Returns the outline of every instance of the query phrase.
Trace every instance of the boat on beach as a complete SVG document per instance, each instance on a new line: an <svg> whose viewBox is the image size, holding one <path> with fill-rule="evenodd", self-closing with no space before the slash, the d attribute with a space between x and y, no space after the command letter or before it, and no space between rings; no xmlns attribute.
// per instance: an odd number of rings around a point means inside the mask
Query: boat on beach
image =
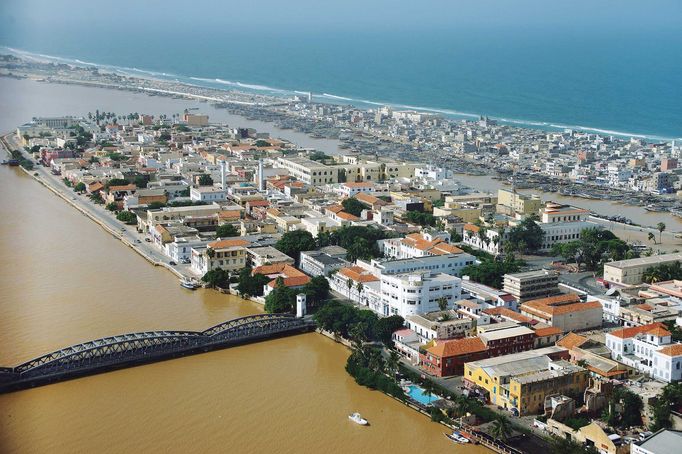
<svg viewBox="0 0 682 454"><path fill-rule="evenodd" d="M448 439L456 443L461 444L469 443L469 439L468 439L460 434L462 433L455 431L454 430L452 434L443 433Z"/></svg>
<svg viewBox="0 0 682 454"><path fill-rule="evenodd" d="M348 416L349 419L359 425L366 426L369 424L367 420L362 417L359 412L355 412Z"/></svg>
<svg viewBox="0 0 682 454"><path fill-rule="evenodd" d="M196 289L201 286L198 283L192 279L184 278L183 277L180 281L180 285L185 288L192 290Z"/></svg>

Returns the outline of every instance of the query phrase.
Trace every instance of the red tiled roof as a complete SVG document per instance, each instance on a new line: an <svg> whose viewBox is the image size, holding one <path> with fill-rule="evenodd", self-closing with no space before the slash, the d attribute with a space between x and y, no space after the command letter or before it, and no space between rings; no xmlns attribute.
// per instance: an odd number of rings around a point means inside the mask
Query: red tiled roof
<svg viewBox="0 0 682 454"><path fill-rule="evenodd" d="M289 277L283 278L283 283L285 287L298 287L306 285L311 280L310 277L303 275L305 276L299 276ZM277 279L274 279L267 284L274 289L276 287Z"/></svg>
<svg viewBox="0 0 682 454"><path fill-rule="evenodd" d="M564 331L556 327L543 327L541 328L535 328L535 333L537 337L543 337L560 334Z"/></svg>
<svg viewBox="0 0 682 454"><path fill-rule="evenodd" d="M208 243L208 247L215 249L219 249L233 247L246 246L250 244L250 242L246 240L240 239L226 239L224 240L220 240Z"/></svg>
<svg viewBox="0 0 682 454"><path fill-rule="evenodd" d="M657 351L660 353L664 355L673 357L674 356L681 356L682 354L682 344L678 343L679 344L675 344L667 346Z"/></svg>
<svg viewBox="0 0 682 454"><path fill-rule="evenodd" d="M444 341L436 341L436 344L426 350L430 353L441 358L452 357L485 351L486 347L482 340L478 337L470 337Z"/></svg>
<svg viewBox="0 0 682 454"><path fill-rule="evenodd" d="M379 278L375 276L368 271L358 266L350 266L352 267L342 268L337 272L342 275L356 282L372 282L379 281Z"/></svg>
<svg viewBox="0 0 682 454"><path fill-rule="evenodd" d="M582 345L589 340L588 338L572 332L571 332L556 342L556 345L562 347L569 349L569 350Z"/></svg>
<svg viewBox="0 0 682 454"><path fill-rule="evenodd" d="M615 330L607 334L609 334L617 338L625 339L634 337L639 334L644 334L656 330L656 332L660 333L662 332L657 330L660 328L666 333L664 334L656 334L659 335L670 335L670 332L665 329L665 324L658 322L654 323L640 326L623 328Z"/></svg>

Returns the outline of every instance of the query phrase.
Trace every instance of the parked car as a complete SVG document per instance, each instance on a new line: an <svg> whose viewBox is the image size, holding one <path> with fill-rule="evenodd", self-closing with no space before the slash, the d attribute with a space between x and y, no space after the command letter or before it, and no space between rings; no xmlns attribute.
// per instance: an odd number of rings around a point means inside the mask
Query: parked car
<svg viewBox="0 0 682 454"><path fill-rule="evenodd" d="M176 266L177 264L176 262L172 261L171 261L168 263L172 266Z"/></svg>

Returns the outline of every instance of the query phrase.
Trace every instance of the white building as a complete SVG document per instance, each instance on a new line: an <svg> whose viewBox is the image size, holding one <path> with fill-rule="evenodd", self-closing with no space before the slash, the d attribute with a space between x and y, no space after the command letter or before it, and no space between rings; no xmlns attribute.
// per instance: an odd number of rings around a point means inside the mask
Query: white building
<svg viewBox="0 0 682 454"><path fill-rule="evenodd" d="M192 187L190 190L190 196L191 200L196 201L209 202L216 202L225 201L227 197L225 190L215 187L201 186L203 187Z"/></svg>
<svg viewBox="0 0 682 454"><path fill-rule="evenodd" d="M671 343L671 333L660 323L653 324L619 329L606 334L605 338L607 347L610 351L612 358L638 370L658 380L668 382L682 380L682 343Z"/></svg>
<svg viewBox="0 0 682 454"><path fill-rule="evenodd" d="M439 309L438 301L443 297L447 300L448 308L453 308L455 302L461 297L461 279L451 275L440 273L423 272L410 274L382 275L380 283L380 300L368 300L370 308L382 316L399 315L405 318L410 315L432 312Z"/></svg>
<svg viewBox="0 0 682 454"><path fill-rule="evenodd" d="M394 260L386 259L373 259L369 262L358 260L358 265L371 271L375 274L380 274L391 275L421 271L440 272L456 276L460 276L463 268L470 265L474 264L476 259L469 254L465 253L459 254L450 254L427 256Z"/></svg>

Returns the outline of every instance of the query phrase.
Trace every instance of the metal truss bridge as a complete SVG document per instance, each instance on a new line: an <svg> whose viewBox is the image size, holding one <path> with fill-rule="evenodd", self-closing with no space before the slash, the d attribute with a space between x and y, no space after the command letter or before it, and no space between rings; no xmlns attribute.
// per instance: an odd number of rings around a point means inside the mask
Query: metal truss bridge
<svg viewBox="0 0 682 454"><path fill-rule="evenodd" d="M127 367L193 353L203 352L232 345L264 340L269 338L309 331L315 327L312 321L286 314L257 314L226 321L200 332L194 331L154 331L124 334L94 340L61 349L33 359L13 367L0 367L0 392L6 392L104 371Z"/></svg>

